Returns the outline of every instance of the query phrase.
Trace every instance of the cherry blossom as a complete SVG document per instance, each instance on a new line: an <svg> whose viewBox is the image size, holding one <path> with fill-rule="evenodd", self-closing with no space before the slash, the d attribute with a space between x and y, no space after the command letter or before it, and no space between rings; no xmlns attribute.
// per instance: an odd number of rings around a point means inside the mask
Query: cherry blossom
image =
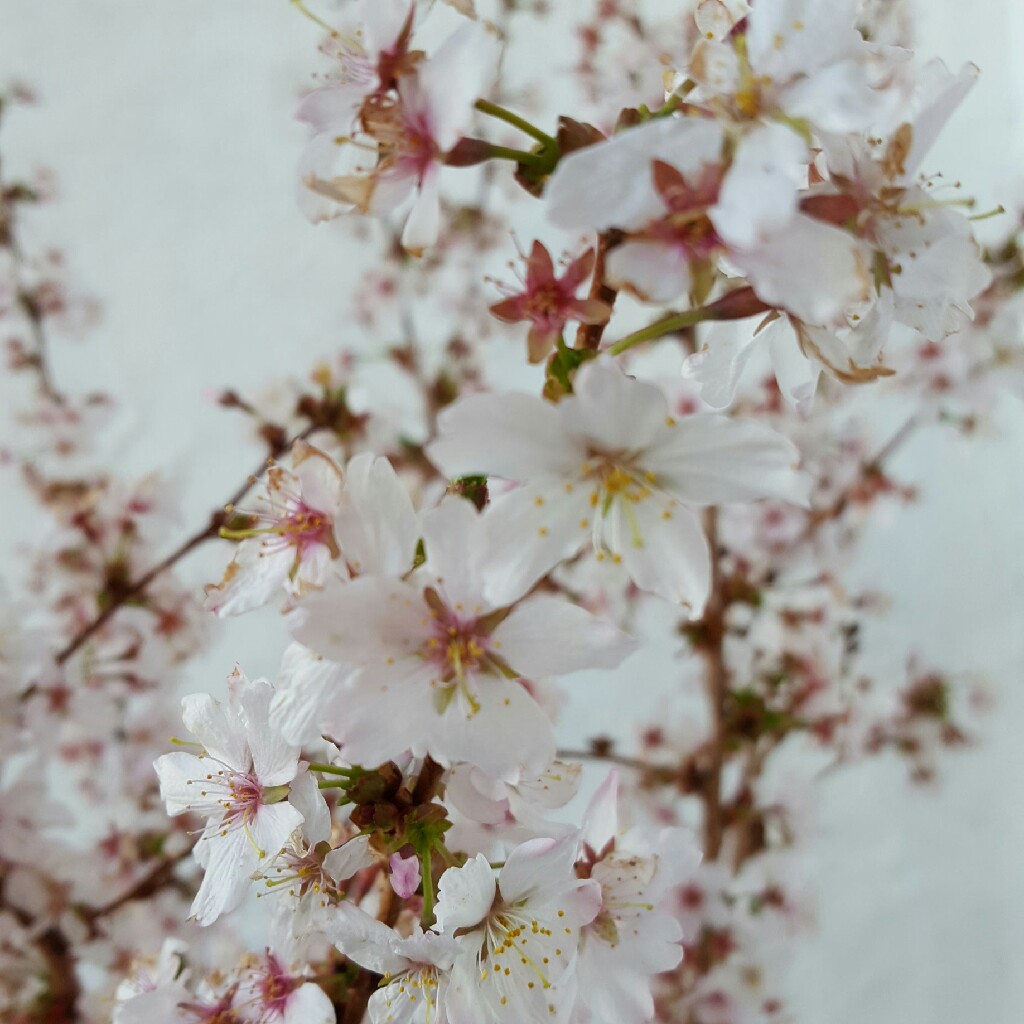
<svg viewBox="0 0 1024 1024"><path fill-rule="evenodd" d="M463 866L446 870L440 881L436 926L444 933L459 933L460 953L453 968L447 1000L450 1024L468 1024L472 1021L510 1022L525 1019L543 1021L559 1014L563 991L558 987L575 960L580 928L592 921L600 906L600 889L596 883L576 878L573 869L575 842L572 836L560 840L538 839L519 845L510 854L496 879L488 862L480 853Z"/></svg>
<svg viewBox="0 0 1024 1024"><path fill-rule="evenodd" d="M239 673L235 674L235 698L227 706L204 693L183 699L183 719L187 729L200 740L201 754L181 752L165 754L155 762L163 799L170 815L193 813L207 819L194 854L206 872L191 909L199 924L208 924L241 902L255 868L277 855L303 820L302 812L286 801L288 786L298 773L298 751L283 740L270 725L268 712L273 688L261 679L251 683Z"/></svg>
<svg viewBox="0 0 1024 1024"><path fill-rule="evenodd" d="M679 419L669 415L666 397L657 387L631 378L602 360L583 365L576 378L574 393L555 406L531 397L513 394L465 398L442 414L439 439L428 448L429 456L450 476L489 473L524 484L496 502L489 516L490 527L503 539L506 575L493 586L524 590L560 561L588 546L624 567L638 587L689 607L694 615L702 610L709 586L709 555L701 523L690 506L778 497L804 504L809 482L796 468L800 456L787 440L759 424L702 414Z"/></svg>
<svg viewBox="0 0 1024 1024"><path fill-rule="evenodd" d="M329 660L358 669L333 705L338 716L324 724L347 758L356 763L380 763L408 750L418 756L428 754L443 763L466 760L499 777L516 779L521 771L541 770L555 758L551 724L520 680L617 666L634 646L626 635L571 603L543 594L517 604L534 580L516 579L510 586L494 575L506 573L505 557L492 546L488 518L477 513L469 502L451 496L422 517L426 562L405 580L369 575L307 600L287 616L293 636ZM490 582L500 584L501 599L489 597Z"/></svg>
<svg viewBox="0 0 1024 1024"><path fill-rule="evenodd" d="M552 351L570 319L586 324L604 324L611 316L611 307L598 299L577 297L576 293L580 285L592 275L595 261L595 251L589 250L572 261L561 276L557 275L548 249L540 241L535 241L526 264L526 276L523 292L512 294L490 308L491 313L500 320L509 323L527 321L531 324L527 342L530 362L540 362Z"/></svg>

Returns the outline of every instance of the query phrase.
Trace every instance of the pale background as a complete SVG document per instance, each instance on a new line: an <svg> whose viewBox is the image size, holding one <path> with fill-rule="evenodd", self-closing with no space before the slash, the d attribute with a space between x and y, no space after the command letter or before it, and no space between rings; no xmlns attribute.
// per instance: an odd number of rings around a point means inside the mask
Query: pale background
<svg viewBox="0 0 1024 1024"><path fill-rule="evenodd" d="M46 163L61 177L60 219L49 226L52 240L69 243L77 276L105 303L104 325L82 346L60 346L55 374L66 387L102 386L125 398L128 416L123 455L126 472L159 466L181 477L186 524L196 524L251 466L242 425L204 397L226 383L252 394L281 372L299 373L352 335L346 328L344 290L354 258L331 229L312 230L294 204L293 166L304 132L290 119L297 88L312 67L315 36L284 0L0 0L0 77L17 76L37 86L44 105L13 122L3 141L15 168ZM1024 464L1024 412L1009 398L999 412L1000 434L967 450L922 437L902 452L895 468L922 485L927 505L892 517L870 540L860 575L896 594L888 630L909 640L927 659L954 669L982 669L999 702L981 747L950 764L942 787L926 796L908 787L902 766L888 761L833 778L825 789L811 861L812 880L820 889L819 932L802 947L790 987L799 1024L1018 1024L1024 1017L1024 629ZM922 5L919 48L956 64L971 58L983 68L984 79L930 161L979 195L982 209L1024 197L1024 140L1019 113L1024 94L1024 5L1011 0L932 0ZM261 617L258 630L247 622L229 624L211 654L193 668L193 688L216 688L233 659L271 674L283 642L272 617ZM615 695L607 688L574 705L573 740L608 727ZM5 550L13 538L32 536L16 496L0 495ZM188 567L197 580L212 578L217 556L207 553Z"/></svg>

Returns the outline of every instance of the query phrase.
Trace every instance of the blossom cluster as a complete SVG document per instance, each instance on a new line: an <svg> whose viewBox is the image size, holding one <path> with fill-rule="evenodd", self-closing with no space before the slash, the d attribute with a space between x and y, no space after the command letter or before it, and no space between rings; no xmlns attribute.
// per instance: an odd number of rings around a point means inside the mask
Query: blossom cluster
<svg viewBox="0 0 1024 1024"><path fill-rule="evenodd" d="M967 199L921 171L931 146L977 76L915 59L891 24L853 0L703 0L663 39L616 0L581 18L578 79L587 109L577 119L534 102L550 133L508 107L502 68L544 17L504 1L490 23L470 2L354 0L333 17L292 2L323 30L327 71L298 107L312 134L299 163L300 206L313 219L372 217L383 258L366 269L350 320L382 343L375 360L355 346L256 401L225 390L219 403L247 415L269 458L192 537L161 560L175 517L156 477L127 482L82 459L83 422L112 408L107 396L76 400L56 388L45 344L73 304L55 284L34 286L12 227L36 191L6 185L2 195L17 335L10 365L37 382L26 442L9 456L52 525L33 559L12 640L0 633L0 724L12 751L0 787L0 993L17 1024L60 1019L152 1024L572 1022L754 1024L785 1019L784 953L812 917L796 854L812 826L814 789L828 772L868 756L903 755L918 782L935 777L939 751L968 742L984 688L891 650L904 685L889 685L861 654L866 621L885 612L885 595L848 585L843 575L877 509L919 501L889 463L918 429L976 431L997 388L1021 380L1020 242L984 254L973 235ZM280 613L290 641L266 679L231 670L225 692L185 696L178 733L172 693L218 620ZM567 748L562 705L610 683L634 716L582 749ZM504 257L517 200L534 203L546 232L521 252L522 280L489 296L483 271ZM200 594L171 574L179 561L215 538L233 545ZM676 650L670 695L650 668L665 622ZM857 404L868 390L899 410L888 434ZM601 54L622 41L641 69L615 80ZM507 371L503 334L525 342L529 378ZM73 854L72 818L92 818L93 835ZM60 777L40 769L39 751L57 747ZM476 203L456 191L460 173L481 187ZM661 310L645 327L633 323L648 305ZM125 779L114 800L98 780Z"/></svg>

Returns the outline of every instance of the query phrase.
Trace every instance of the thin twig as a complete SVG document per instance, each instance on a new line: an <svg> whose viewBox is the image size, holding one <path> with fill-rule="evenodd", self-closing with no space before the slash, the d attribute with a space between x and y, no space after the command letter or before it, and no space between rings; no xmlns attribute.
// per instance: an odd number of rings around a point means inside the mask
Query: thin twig
<svg viewBox="0 0 1024 1024"><path fill-rule="evenodd" d="M62 665L114 616L119 609L140 596L153 581L207 541L217 537L226 517L225 508L235 505L251 491L266 467L265 459L250 476L234 491L221 508L212 514L208 524L185 540L172 552L117 595L91 622L80 630L56 657L57 664ZM315 425L311 425L284 444L274 447L273 456L281 455L296 441L307 437L317 429Z"/></svg>

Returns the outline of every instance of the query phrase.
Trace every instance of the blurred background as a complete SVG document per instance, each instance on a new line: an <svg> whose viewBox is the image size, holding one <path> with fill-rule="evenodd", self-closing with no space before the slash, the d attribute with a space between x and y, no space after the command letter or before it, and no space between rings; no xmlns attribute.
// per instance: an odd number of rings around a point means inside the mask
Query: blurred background
<svg viewBox="0 0 1024 1024"><path fill-rule="evenodd" d="M42 164L56 172L60 199L34 224L41 235L66 247L74 277L102 303L102 322L85 343L61 342L52 352L57 383L74 389L105 388L122 400L116 457L126 473L160 468L178 482L184 519L168 550L248 473L259 449L239 419L219 408L211 396L228 384L247 395L266 394L276 378L305 375L318 357L360 342L349 312L361 249L335 226L311 227L296 204L295 163L306 133L292 118L297 98L316 63L317 30L284 0L47 0L43 3L0 0L0 77L21 79L38 91L39 106L6 119L1 148L8 175ZM920 433L898 455L893 472L921 488L921 502L895 512L872 532L855 576L889 591L894 607L880 628L937 665L982 674L996 702L977 747L948 759L939 782L923 791L908 784L904 765L882 758L826 782L808 860L809 885L818 889L816 933L803 943L790 980L790 1005L799 1024L1017 1024L1024 1014L1024 526L1024 408L1006 395L988 437L969 446L947 446L940 434ZM929 0L909 5L920 53L980 65L983 77L928 161L979 199L979 210L1024 199L1024 5L1010 0ZM273 615L226 622L208 656L190 666L190 689L215 689L236 658L254 674L274 673L285 633ZM607 687L571 704L562 733L571 744L608 729L624 696ZM545 81L572 63L575 38L552 33L509 61L518 74ZM17 494L0 494L3 555L36 536ZM207 549L182 570L198 584L218 577L224 553ZM990 238L1010 230L1011 216L979 225ZM573 13L577 0L551 0L555 20ZM644 6L668 14L679 5L661 0Z"/></svg>

